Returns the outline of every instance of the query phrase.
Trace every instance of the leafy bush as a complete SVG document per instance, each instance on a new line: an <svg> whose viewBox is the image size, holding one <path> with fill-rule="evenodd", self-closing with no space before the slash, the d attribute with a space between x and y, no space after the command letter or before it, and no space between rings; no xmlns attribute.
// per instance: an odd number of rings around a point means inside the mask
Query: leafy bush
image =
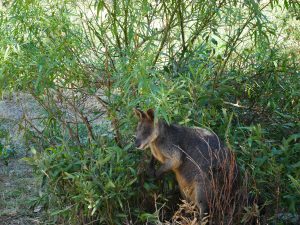
<svg viewBox="0 0 300 225"><path fill-rule="evenodd" d="M30 125L26 132L38 151L31 161L39 175L44 177L44 195L42 199L50 209L57 208L57 220L86 223L96 220L111 224L131 221L136 224L155 219L164 220L165 206L159 210L153 206L165 202L152 198L158 193L163 193L163 197L170 197L167 190L175 188L171 177L156 187L151 182L144 179L144 158L130 147L136 123L131 113L134 106L155 108L157 116L171 122L175 121L183 125L211 127L236 154L242 173L249 176L248 188L267 205L265 219L277 222L279 213L299 213L300 198L297 189L299 185L299 132L300 128L299 115L300 111L299 54L299 3L295 1L210 1L64 1L6 1L1 11L0 32L0 85L4 91L28 91L43 108L43 118L39 120L41 127L37 126L24 117ZM252 212L249 208L242 220L245 224ZM146 202L152 205L146 213L141 213L146 207ZM89 104L99 106L87 111ZM169 215L176 209L170 208ZM139 167L140 160L143 166Z"/></svg>
<svg viewBox="0 0 300 225"><path fill-rule="evenodd" d="M136 189L138 181L136 172L137 162L129 153L118 147L110 147L94 148L83 150L79 148L74 148L58 147L56 148L47 148L42 153L38 153L34 150L33 158L25 158L36 170L39 176L42 176L42 184L43 192L38 200L36 200L36 204L51 208L51 216L61 216L56 219L60 222L75 224L84 224L89 221L93 221L98 224L115 224L136 216L136 212L132 211L129 207L133 207L133 203L138 200L137 190Z"/></svg>

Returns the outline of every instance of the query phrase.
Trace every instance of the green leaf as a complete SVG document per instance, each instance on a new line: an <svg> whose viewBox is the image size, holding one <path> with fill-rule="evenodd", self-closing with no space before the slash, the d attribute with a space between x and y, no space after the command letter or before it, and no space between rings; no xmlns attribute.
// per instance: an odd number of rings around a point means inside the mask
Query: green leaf
<svg viewBox="0 0 300 225"><path fill-rule="evenodd" d="M116 187L114 183L110 180L109 179L108 183L106 183L105 187L106 191L108 189L115 188Z"/></svg>

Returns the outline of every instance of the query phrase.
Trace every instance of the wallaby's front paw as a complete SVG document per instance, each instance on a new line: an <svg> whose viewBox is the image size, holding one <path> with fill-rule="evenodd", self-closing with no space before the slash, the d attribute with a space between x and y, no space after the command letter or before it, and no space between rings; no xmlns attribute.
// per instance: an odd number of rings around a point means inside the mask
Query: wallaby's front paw
<svg viewBox="0 0 300 225"><path fill-rule="evenodd" d="M155 174L155 179L158 180L162 178L162 173L161 173L158 171L156 171Z"/></svg>
<svg viewBox="0 0 300 225"><path fill-rule="evenodd" d="M156 173L155 169L147 169L146 171L146 175L151 178L154 178L156 174Z"/></svg>

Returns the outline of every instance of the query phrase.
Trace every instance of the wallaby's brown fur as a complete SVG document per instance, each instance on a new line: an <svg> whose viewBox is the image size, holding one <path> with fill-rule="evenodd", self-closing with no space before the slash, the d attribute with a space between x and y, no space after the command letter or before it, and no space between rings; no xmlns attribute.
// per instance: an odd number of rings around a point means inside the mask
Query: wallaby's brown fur
<svg viewBox="0 0 300 225"><path fill-rule="evenodd" d="M200 211L200 215L208 211L208 200L212 194L211 189L214 184L211 181L213 176L217 174L213 171L218 171L222 165L227 164L226 160L228 156L228 149L221 144L217 135L211 131L201 128L190 128L178 125L168 124L162 120L155 121L154 116L154 110L150 109L145 112L135 108L135 114L140 119L137 127L136 140L135 144L137 148L144 149L150 147L152 155L163 165L155 172L155 177L161 177L163 173L171 170L175 173L180 189L181 193L185 199L196 203Z"/></svg>

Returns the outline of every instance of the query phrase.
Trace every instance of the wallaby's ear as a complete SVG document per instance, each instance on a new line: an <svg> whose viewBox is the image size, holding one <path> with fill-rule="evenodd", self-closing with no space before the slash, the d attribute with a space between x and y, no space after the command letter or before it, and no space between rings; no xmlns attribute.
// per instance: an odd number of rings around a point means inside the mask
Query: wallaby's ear
<svg viewBox="0 0 300 225"><path fill-rule="evenodd" d="M145 113L141 110L136 108L133 109L135 114L137 118L141 120L141 119L146 117Z"/></svg>
<svg viewBox="0 0 300 225"><path fill-rule="evenodd" d="M146 113L147 118L153 121L154 121L154 110L152 109L148 109Z"/></svg>

